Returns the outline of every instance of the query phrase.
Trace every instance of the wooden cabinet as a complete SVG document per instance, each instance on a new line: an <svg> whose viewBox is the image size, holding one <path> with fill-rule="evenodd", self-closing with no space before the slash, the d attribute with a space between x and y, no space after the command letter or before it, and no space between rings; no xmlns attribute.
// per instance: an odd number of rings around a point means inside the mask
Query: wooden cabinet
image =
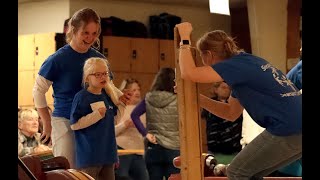
<svg viewBox="0 0 320 180"><path fill-rule="evenodd" d="M43 33L39 34L19 35L18 38L18 105L22 107L33 107L34 105L32 91L34 85L35 79L42 64L47 57L55 52L58 47L56 41L57 33ZM53 91L51 86L49 90L46 94L47 103L51 108L53 105L53 96L52 98Z"/></svg>
<svg viewBox="0 0 320 180"><path fill-rule="evenodd" d="M174 41L172 40L159 40L159 68L166 67L170 67L175 68L175 63L174 58L175 58Z"/></svg>
<svg viewBox="0 0 320 180"><path fill-rule="evenodd" d="M102 52L107 58L110 64L110 67L115 77L113 81L116 86L119 87L122 81L127 78L131 77L136 79L140 82L141 86L141 92L143 97L150 89L154 78L159 69L163 67L170 67L175 68L174 55L174 45L173 40L164 40L144 38L117 37L115 36L104 36L102 44L103 44Z"/></svg>
<svg viewBox="0 0 320 180"><path fill-rule="evenodd" d="M32 90L34 83L34 71L32 70L26 70L22 71L18 71L18 105L21 107L32 106L33 104Z"/></svg>

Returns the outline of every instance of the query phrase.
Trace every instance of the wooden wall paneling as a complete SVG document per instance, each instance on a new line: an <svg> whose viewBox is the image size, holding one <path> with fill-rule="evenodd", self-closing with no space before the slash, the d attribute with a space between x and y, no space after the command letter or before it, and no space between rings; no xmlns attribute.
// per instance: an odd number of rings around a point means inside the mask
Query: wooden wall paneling
<svg viewBox="0 0 320 180"><path fill-rule="evenodd" d="M42 33L38 34L22 35L18 36L18 105L23 106L30 106L30 107L34 106L33 99L32 90L34 85L35 79L42 64L49 55L53 54L56 50L55 35L57 33L51 32L53 33ZM48 106L53 105L53 98L52 96L53 90L51 86L49 90L46 94Z"/></svg>
<svg viewBox="0 0 320 180"><path fill-rule="evenodd" d="M34 40L34 35L32 34L30 35L22 35L18 36L18 69L21 70L33 70L34 68L34 55L35 57L34 45L35 41Z"/></svg>
<svg viewBox="0 0 320 180"><path fill-rule="evenodd" d="M32 91L34 83L34 71L32 70L24 70L22 71L18 71L18 105L22 107L31 106L33 106L33 100Z"/></svg>
<svg viewBox="0 0 320 180"><path fill-rule="evenodd" d="M39 71L41 66L46 59L52 54L55 52L56 52L56 44L55 37L56 33L52 32L53 33L47 33L35 34L35 77L37 77ZM51 86L46 94L46 98L48 106L49 105L53 105L54 101L52 94L53 94L53 90L52 86Z"/></svg>
<svg viewBox="0 0 320 180"><path fill-rule="evenodd" d="M132 56L131 61L131 72L152 73L157 73L159 68L159 48L158 39L154 39L136 38L132 38L131 41L131 47L132 53L131 51Z"/></svg>
<svg viewBox="0 0 320 180"><path fill-rule="evenodd" d="M159 64L160 68L164 67L168 67L175 68L174 53L174 42L172 40L168 40L160 39L159 42Z"/></svg>
<svg viewBox="0 0 320 180"><path fill-rule="evenodd" d="M109 61L111 70L113 71L122 72L130 72L131 70L131 51L131 38L123 37L108 36L104 36L103 39L103 53Z"/></svg>
<svg viewBox="0 0 320 180"><path fill-rule="evenodd" d="M34 68L36 69L40 69L41 66L46 59L52 54L56 51L55 33L42 33L40 34L35 34L35 61Z"/></svg>

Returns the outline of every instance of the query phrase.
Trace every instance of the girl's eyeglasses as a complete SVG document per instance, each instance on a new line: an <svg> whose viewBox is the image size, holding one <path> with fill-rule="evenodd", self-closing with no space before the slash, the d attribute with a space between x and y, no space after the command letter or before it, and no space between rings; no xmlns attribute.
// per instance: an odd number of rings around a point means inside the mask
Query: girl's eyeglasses
<svg viewBox="0 0 320 180"><path fill-rule="evenodd" d="M109 75L109 72L105 71L107 72L98 72L90 74L88 75L93 75L97 78L101 78L103 75L105 77Z"/></svg>

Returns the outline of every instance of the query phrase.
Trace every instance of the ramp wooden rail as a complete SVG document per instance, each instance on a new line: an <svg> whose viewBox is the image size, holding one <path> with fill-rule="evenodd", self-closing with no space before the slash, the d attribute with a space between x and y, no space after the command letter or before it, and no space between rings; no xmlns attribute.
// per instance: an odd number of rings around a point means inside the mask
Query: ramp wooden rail
<svg viewBox="0 0 320 180"><path fill-rule="evenodd" d="M136 154L143 155L144 154L144 150L142 149L118 149L117 151L119 156L122 155L132 154ZM47 157L53 157L53 153L52 150L47 150L49 151L45 151L38 153L34 153L31 155L39 156L40 158Z"/></svg>
<svg viewBox="0 0 320 180"><path fill-rule="evenodd" d="M186 80L181 79L181 75L179 65L179 49L180 37L177 28L175 28L174 31L175 63L176 69L176 79L178 104L179 120L180 146L181 167L180 172L183 180L204 180L203 169L204 169L201 156L202 152L202 147L201 128L199 112L198 97L198 88L196 83Z"/></svg>

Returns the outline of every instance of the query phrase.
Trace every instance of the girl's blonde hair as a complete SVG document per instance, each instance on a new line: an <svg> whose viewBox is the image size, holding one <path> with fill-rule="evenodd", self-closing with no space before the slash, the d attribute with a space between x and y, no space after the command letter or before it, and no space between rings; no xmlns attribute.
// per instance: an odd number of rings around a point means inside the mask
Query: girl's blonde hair
<svg viewBox="0 0 320 180"><path fill-rule="evenodd" d="M93 73L94 73L96 67L99 66L103 66L106 68L107 72L109 72L108 63L107 59L96 57L92 57L88 59L85 62L83 69L83 81L82 79L83 87L86 89L88 86L88 76ZM110 79L110 77L111 76L107 75L107 82L105 88L106 92L110 97L114 104L117 105L119 104L118 96L114 86Z"/></svg>
<svg viewBox="0 0 320 180"><path fill-rule="evenodd" d="M205 51L211 51L215 52L216 55L223 59L226 59L231 57L231 56L239 54L240 51L244 51L239 49L234 40L234 39L227 35L224 31L220 30L215 30L205 34L197 41L196 45L199 52L205 53Z"/></svg>
<svg viewBox="0 0 320 180"><path fill-rule="evenodd" d="M22 109L19 111L18 112L18 123L20 123L24 120L30 118L36 118L38 119L39 117L38 112L32 108L27 108L29 109Z"/></svg>

